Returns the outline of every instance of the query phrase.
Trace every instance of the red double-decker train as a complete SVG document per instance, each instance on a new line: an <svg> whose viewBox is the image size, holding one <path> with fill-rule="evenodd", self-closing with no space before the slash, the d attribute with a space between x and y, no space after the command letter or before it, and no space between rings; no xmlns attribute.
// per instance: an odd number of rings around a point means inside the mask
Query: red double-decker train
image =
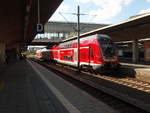
<svg viewBox="0 0 150 113"><path fill-rule="evenodd" d="M96 72L101 72L104 70L109 69L118 68L119 64L118 56L117 54L117 50L112 40L109 36L101 34L95 34L97 35L88 36L80 38L80 68L83 69L89 70L93 70ZM47 50L47 54L49 54L49 59L52 60L56 61L56 62L72 66L77 67L78 63L78 50L77 39L70 39L72 40L65 41L57 46L53 46L51 49Z"/></svg>

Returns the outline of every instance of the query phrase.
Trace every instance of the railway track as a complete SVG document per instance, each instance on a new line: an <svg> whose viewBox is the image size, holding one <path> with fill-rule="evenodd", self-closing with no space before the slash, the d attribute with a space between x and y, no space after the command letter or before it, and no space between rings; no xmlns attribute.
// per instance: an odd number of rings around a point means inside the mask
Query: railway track
<svg viewBox="0 0 150 113"><path fill-rule="evenodd" d="M117 83L121 85L122 85L132 88L143 91L149 93L150 93L150 82L147 82L136 78L122 77L112 75L114 76L112 77L108 75L95 74L83 71L81 72L84 73L87 75L102 79L103 79ZM77 69L69 67L70 66L65 66L65 68L68 68L74 71L77 71ZM58 66L61 66L61 64L58 64Z"/></svg>
<svg viewBox="0 0 150 113"><path fill-rule="evenodd" d="M133 88L139 90L149 93L150 93L150 83L145 81L134 78L118 78L107 76L101 75L97 75L89 74L97 78L99 78L111 81L119 84L122 85Z"/></svg>
<svg viewBox="0 0 150 113"><path fill-rule="evenodd" d="M149 93L150 87L150 83L133 78L117 78L109 76L101 75L97 75L86 72L78 73L75 68L71 68L67 66L67 68L63 66L58 64L57 66L55 65L51 65L47 63L41 63L40 61L40 65L41 64L56 71L60 70L59 71L59 72L64 73L65 70L65 75L67 74L70 77L84 83L85 84L90 86L97 90L100 90L108 94L109 94L114 97L117 98L122 101L126 103L126 104L129 103L128 108L134 108L133 106L136 106L137 107L135 111L136 111L135 113L144 113L143 112L141 109L142 109L148 112L150 112L150 104L143 101L142 102L142 98L139 100L137 100L131 96L132 97L128 96L132 94L132 95L137 96L131 93L133 93L137 94L139 90L146 94L147 95L149 95L150 91ZM122 89L117 87L120 85L122 87L122 86L126 86L127 87L123 87L122 90L122 92L118 90L120 90ZM69 75L70 74L70 70L73 71L73 75ZM128 89L134 89L133 91L129 91ZM130 109L129 112L121 112L124 113L130 113L130 112ZM112 86L106 88L105 86ZM127 90L128 94L126 96L126 92ZM121 106L117 104L116 106ZM133 113L134 109L133 111L131 110L132 111L131 113ZM64 78L68 78L68 76L67 77ZM114 103L116 102L111 102ZM131 105L132 105L132 107L130 106ZM67 69L68 71L66 71ZM103 87L102 85L103 83ZM116 90L115 88L116 86ZM94 90L93 92L95 92ZM140 109L138 109L139 107Z"/></svg>

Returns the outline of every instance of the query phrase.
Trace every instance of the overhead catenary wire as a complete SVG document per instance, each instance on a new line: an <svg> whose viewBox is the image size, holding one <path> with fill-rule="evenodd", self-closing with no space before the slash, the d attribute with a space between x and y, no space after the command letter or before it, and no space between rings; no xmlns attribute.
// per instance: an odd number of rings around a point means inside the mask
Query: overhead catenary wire
<svg viewBox="0 0 150 113"><path fill-rule="evenodd" d="M74 29L74 31L77 31L77 28L73 27L72 27L73 26L69 24L72 22L69 22L65 16L62 14L69 14L77 16L77 13L71 13L63 12L59 12L59 14L66 22L67 23ZM81 25L80 30L81 31L87 27L82 27ZM90 14L82 14L80 13L81 16L85 16ZM92 15L90 16L94 16L94 17L98 15ZM92 18L90 21L92 21L94 19Z"/></svg>
<svg viewBox="0 0 150 113"><path fill-rule="evenodd" d="M59 12L59 13L67 23L76 31L78 30L74 27L72 27L73 26L69 24L72 22L70 22L63 16L61 12Z"/></svg>

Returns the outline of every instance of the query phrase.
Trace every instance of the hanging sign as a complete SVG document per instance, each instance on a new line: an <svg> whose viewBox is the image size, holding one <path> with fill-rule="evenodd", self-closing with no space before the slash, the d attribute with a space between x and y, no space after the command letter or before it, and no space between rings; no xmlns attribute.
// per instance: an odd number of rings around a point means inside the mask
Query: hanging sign
<svg viewBox="0 0 150 113"><path fill-rule="evenodd" d="M37 24L36 29L37 33L39 34L43 34L44 32L44 25L42 24Z"/></svg>

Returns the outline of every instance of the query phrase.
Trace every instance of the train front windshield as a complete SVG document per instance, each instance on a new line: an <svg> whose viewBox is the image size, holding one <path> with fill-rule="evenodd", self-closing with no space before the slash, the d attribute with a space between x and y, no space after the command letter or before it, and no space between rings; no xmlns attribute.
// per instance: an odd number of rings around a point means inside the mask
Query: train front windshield
<svg viewBox="0 0 150 113"><path fill-rule="evenodd" d="M105 56L107 58L111 58L115 56L116 55L115 46L111 39L109 37L105 36L101 36L99 39L99 41L101 48L103 56Z"/></svg>

